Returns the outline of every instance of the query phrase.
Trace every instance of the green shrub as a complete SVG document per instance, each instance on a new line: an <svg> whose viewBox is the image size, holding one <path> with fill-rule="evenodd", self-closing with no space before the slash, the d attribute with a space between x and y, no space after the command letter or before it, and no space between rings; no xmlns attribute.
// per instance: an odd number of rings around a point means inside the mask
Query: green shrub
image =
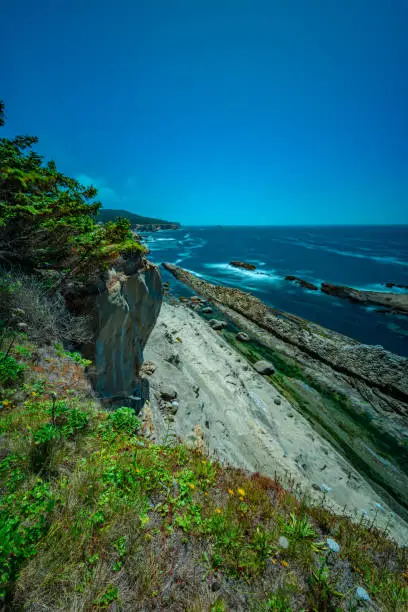
<svg viewBox="0 0 408 612"><path fill-rule="evenodd" d="M136 416L134 410L128 407L122 407L109 414L108 420L111 425L116 432L126 433L130 435L134 434L141 426L141 422Z"/></svg>
<svg viewBox="0 0 408 612"><path fill-rule="evenodd" d="M48 530L48 518L54 506L54 501L48 485L39 479L32 488L19 495L13 493L2 497L0 504L0 598L4 596L12 581L16 578L19 568L25 560L36 554L38 542Z"/></svg>
<svg viewBox="0 0 408 612"><path fill-rule="evenodd" d="M21 376L25 368L25 366L17 361L16 359L11 356L7 356L4 352L0 352L0 385L5 386L9 385L16 382Z"/></svg>

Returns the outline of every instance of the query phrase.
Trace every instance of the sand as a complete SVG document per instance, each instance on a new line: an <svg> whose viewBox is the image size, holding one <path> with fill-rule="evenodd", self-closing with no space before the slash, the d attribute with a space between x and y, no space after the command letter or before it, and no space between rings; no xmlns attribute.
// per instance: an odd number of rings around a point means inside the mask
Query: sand
<svg viewBox="0 0 408 612"><path fill-rule="evenodd" d="M229 464L271 476L275 475L317 503L322 501L336 512L346 512L359 520L363 515L370 519L375 518L376 524L383 527L387 525L392 537L402 544L408 545L408 525L394 513L354 468L314 430L307 420L260 374L195 312L185 305L165 302L144 352L145 362L153 362L156 368L153 374L147 377L150 384L150 404L144 409L144 418L151 423L152 435L155 439L162 441L175 435L189 444L203 443L208 451ZM178 405L171 409L175 414L161 406L161 392L170 386L176 392Z"/></svg>

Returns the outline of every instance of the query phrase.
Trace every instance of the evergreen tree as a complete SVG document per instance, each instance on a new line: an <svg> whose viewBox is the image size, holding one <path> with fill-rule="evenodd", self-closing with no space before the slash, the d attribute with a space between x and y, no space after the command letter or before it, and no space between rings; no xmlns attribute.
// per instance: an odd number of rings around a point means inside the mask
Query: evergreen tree
<svg viewBox="0 0 408 612"><path fill-rule="evenodd" d="M96 216L101 204L95 200L98 191L92 186L83 186L76 180L58 171L54 161L46 162L33 148L39 138L31 136L18 136L13 139L0 138L0 264L17 264L26 269L53 269L62 272L62 277L86 275L106 267L120 254L131 255L143 249L132 233L128 219L118 219L103 225L96 223ZM0 102L0 125L4 125L4 103Z"/></svg>

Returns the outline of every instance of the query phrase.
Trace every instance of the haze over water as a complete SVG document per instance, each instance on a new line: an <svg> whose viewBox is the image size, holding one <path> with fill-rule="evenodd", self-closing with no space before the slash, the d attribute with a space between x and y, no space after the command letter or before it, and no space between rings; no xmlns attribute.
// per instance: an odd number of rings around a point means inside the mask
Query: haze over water
<svg viewBox="0 0 408 612"><path fill-rule="evenodd" d="M296 275L317 285L324 281L347 285L364 290L387 291L385 284L389 282L408 284L408 226L366 227L198 227L148 234L145 238L151 251L150 258L159 263L164 261L180 265L210 282L233 286L252 293L271 306L300 316L368 344L380 345L398 354L408 356L408 317L378 313L375 306L365 307L315 291L309 291L284 280L287 275ZM233 259L246 261L256 265L255 272L234 268L228 264ZM170 281L180 294L186 291L171 276Z"/></svg>

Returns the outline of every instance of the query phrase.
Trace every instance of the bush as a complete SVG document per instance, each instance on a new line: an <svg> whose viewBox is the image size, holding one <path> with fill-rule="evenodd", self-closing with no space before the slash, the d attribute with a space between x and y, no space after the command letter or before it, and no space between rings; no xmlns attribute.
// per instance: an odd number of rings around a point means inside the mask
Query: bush
<svg viewBox="0 0 408 612"><path fill-rule="evenodd" d="M41 344L46 343L66 342L70 343L81 344L90 340L92 336L89 324L89 317L75 315L68 310L63 296L59 293L49 294L47 287L33 275L28 275L16 270L7 271L0 268L0 318L13 328L22 323L28 327L22 327L33 340Z"/></svg>
<svg viewBox="0 0 408 612"><path fill-rule="evenodd" d="M17 360L10 356L6 356L6 354L0 351L0 385L5 386L9 385L17 381L20 377L24 369L24 365L19 363Z"/></svg>
<svg viewBox="0 0 408 612"><path fill-rule="evenodd" d="M116 431L124 433L131 435L135 433L137 429L141 427L141 421L137 418L133 409L126 407L122 407L109 414L109 421L110 423Z"/></svg>

